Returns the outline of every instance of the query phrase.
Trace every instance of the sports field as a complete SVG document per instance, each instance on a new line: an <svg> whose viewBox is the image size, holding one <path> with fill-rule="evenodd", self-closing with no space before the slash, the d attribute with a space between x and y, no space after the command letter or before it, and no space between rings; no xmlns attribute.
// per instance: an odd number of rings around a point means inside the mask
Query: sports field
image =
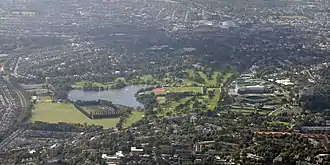
<svg viewBox="0 0 330 165"><path fill-rule="evenodd" d="M37 121L41 121L53 123L61 122L74 123L83 123L99 125L103 126L105 128L110 128L115 127L117 123L119 120L119 118L103 119L98 119L92 120L87 117L84 115L79 111L71 104L65 103L46 103L42 102L37 104L34 111L32 112L32 116L31 120L32 122Z"/></svg>

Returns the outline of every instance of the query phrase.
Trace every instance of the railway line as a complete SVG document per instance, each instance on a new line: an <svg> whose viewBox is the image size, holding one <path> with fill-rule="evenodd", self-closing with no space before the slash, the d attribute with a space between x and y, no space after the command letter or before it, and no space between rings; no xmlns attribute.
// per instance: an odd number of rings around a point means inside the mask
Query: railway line
<svg viewBox="0 0 330 165"><path fill-rule="evenodd" d="M2 150L15 138L21 134L24 130L25 129L19 129L18 128L14 126L21 123L23 118L26 114L27 109L28 105L28 101L25 98L22 92L10 82L9 78L4 76L0 76L0 93L2 97L2 102L3 106L1 106L0 113L0 121L1 119L0 128L0 136L5 137L5 138L0 144L0 151L4 151Z"/></svg>

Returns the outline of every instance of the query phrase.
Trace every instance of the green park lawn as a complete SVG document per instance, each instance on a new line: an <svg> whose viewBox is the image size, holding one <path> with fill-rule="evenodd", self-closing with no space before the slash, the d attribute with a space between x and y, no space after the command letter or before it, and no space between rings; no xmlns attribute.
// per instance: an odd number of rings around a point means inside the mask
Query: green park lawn
<svg viewBox="0 0 330 165"><path fill-rule="evenodd" d="M104 127L105 128L110 128L115 127L119 120L119 118L103 119L98 119L92 120L87 117L84 115L79 111L71 104L65 103L38 103L35 108L36 109L32 112L32 116L31 120L32 122L36 121L40 121L52 123L62 122L73 123L86 123L92 125L92 124L96 125L100 125Z"/></svg>
<svg viewBox="0 0 330 165"><path fill-rule="evenodd" d="M189 77L195 77L195 74L193 70L189 69L185 69L184 72L188 73Z"/></svg>
<svg viewBox="0 0 330 165"><path fill-rule="evenodd" d="M151 75L146 75L139 77L142 78L140 79L144 81L143 82L153 81L154 79L155 78Z"/></svg>
<svg viewBox="0 0 330 165"><path fill-rule="evenodd" d="M210 84L212 85L216 85L217 83L217 77L219 76L220 72L213 72L212 79L211 81L210 79Z"/></svg>
<svg viewBox="0 0 330 165"><path fill-rule="evenodd" d="M157 81L152 75L148 74L149 75L138 76L134 79L129 81L132 83L135 84L157 84Z"/></svg>
<svg viewBox="0 0 330 165"><path fill-rule="evenodd" d="M82 88L86 85L90 83L91 83L93 87L106 87L112 85L112 83L106 83L92 82L85 81L81 81L76 83L71 87L76 88Z"/></svg>
<svg viewBox="0 0 330 165"><path fill-rule="evenodd" d="M219 74L219 72L213 72L212 79L208 79L208 78L205 73L204 73L200 71L197 73L199 73L201 77L205 80L206 84L209 85L215 86L217 83L217 77Z"/></svg>
<svg viewBox="0 0 330 165"><path fill-rule="evenodd" d="M143 115L143 112L135 111L133 111L132 114L127 120L124 126L126 128L130 126L137 121L142 119Z"/></svg>
<svg viewBox="0 0 330 165"><path fill-rule="evenodd" d="M182 79L183 83L181 84L184 86L193 86L193 84L202 85L192 80L188 79Z"/></svg>
<svg viewBox="0 0 330 165"><path fill-rule="evenodd" d="M168 87L170 88L165 88L165 91L168 92L201 92L201 87Z"/></svg>
<svg viewBox="0 0 330 165"><path fill-rule="evenodd" d="M102 83L98 82L94 82L84 81L77 82L73 85L71 86L74 88L82 88L86 85L88 84L92 84L92 87L103 87L105 88L109 86L115 85L118 81L122 81L125 82L125 79L122 77L118 77L115 81L111 82Z"/></svg>
<svg viewBox="0 0 330 165"><path fill-rule="evenodd" d="M234 72L230 72L226 73L224 76L223 74L222 81L223 82L227 82L234 74Z"/></svg>
<svg viewBox="0 0 330 165"><path fill-rule="evenodd" d="M215 96L210 100L208 104L211 110L214 110L220 97L221 93L219 89L221 88L215 88Z"/></svg>

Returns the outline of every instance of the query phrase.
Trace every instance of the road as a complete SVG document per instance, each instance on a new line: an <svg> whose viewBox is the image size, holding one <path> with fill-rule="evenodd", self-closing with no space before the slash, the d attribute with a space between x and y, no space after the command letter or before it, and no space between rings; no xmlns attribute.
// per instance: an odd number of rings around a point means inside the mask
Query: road
<svg viewBox="0 0 330 165"><path fill-rule="evenodd" d="M309 70L306 70L307 74L309 75L312 80L314 80L315 79L313 75L311 74Z"/></svg>
<svg viewBox="0 0 330 165"><path fill-rule="evenodd" d="M16 63L14 70L14 76L17 77L18 76L18 72L19 64L21 60L21 57L19 57Z"/></svg>

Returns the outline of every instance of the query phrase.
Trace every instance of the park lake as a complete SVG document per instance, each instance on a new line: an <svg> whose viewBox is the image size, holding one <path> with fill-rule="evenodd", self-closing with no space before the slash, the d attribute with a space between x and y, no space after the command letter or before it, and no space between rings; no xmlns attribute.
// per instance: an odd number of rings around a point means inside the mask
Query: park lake
<svg viewBox="0 0 330 165"><path fill-rule="evenodd" d="M68 99L75 101L78 100L88 101L91 100L97 100L99 99L111 101L115 104L125 105L126 106L135 107L142 106L142 104L141 104L136 100L135 95L138 90L148 87L149 86L143 85L130 85L123 88L117 89L112 89L100 91L85 91L77 89L71 90L68 95Z"/></svg>

